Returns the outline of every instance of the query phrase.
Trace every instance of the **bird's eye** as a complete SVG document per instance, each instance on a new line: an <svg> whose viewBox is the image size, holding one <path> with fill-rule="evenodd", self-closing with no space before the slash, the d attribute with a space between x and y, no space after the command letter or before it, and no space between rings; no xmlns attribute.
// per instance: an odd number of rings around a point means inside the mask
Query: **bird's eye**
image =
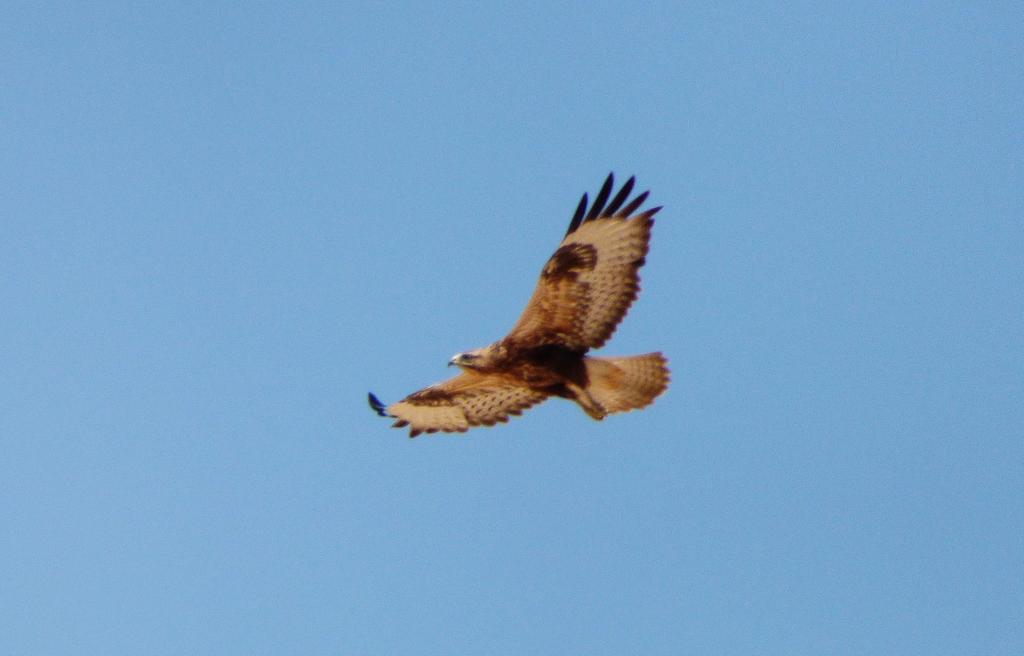
<svg viewBox="0 0 1024 656"><path fill-rule="evenodd" d="M474 354L472 354L467 353L462 355L462 358L466 360L470 360L474 359L478 356Z"/></svg>

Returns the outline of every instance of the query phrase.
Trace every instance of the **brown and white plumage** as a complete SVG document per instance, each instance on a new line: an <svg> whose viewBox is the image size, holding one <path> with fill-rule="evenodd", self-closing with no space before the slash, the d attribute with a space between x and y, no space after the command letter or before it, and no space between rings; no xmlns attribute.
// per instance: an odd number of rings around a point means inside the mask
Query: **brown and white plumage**
<svg viewBox="0 0 1024 656"><path fill-rule="evenodd" d="M519 415L524 410L546 399L548 394L522 385L520 381L495 374L485 374L469 370L450 379L419 391L388 407L386 413L399 419L395 423L396 427L411 425L412 433L441 431L452 432L463 432L472 426L484 425L488 426L507 421L510 415Z"/></svg>
<svg viewBox="0 0 1024 656"><path fill-rule="evenodd" d="M536 289L523 314L506 339L520 344L555 343L574 349L599 348L610 337L639 292L638 270L644 263L654 216L661 208L653 208L633 217L629 216L647 197L646 191L624 208L619 207L632 190L634 179L630 178L610 205L603 207L614 179L610 175L589 212L583 216L586 206L585 194L564 239L543 269Z"/></svg>
<svg viewBox="0 0 1024 656"><path fill-rule="evenodd" d="M424 432L463 432L472 426L500 423L553 395L574 400L595 420L608 414L644 407L666 389L670 377L666 359L659 353L621 358L598 358L585 356L588 349L601 347L610 337L640 292L638 270L645 262L653 219L660 207L637 212L649 193L645 192L628 201L635 182L632 176L609 203L614 181L610 174L590 207L584 193L563 240L543 268L536 289L521 316L506 338L484 348L456 355L450 363L462 367L461 375L412 394L403 400L386 407L371 393L370 405L379 415L396 417L395 427L409 426L411 437Z"/></svg>

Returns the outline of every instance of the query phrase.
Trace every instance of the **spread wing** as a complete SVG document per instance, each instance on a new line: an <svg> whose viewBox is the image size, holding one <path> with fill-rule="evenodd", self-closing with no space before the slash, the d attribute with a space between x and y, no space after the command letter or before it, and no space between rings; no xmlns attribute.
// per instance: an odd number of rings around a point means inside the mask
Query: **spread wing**
<svg viewBox="0 0 1024 656"><path fill-rule="evenodd" d="M465 432L469 427L481 425L491 426L498 422L506 422L510 416L520 415L522 411L546 399L548 394L525 387L516 379L498 374L489 374L466 371L460 375L414 393L402 400L386 407L371 393L369 397L371 407L379 414L396 418L395 427L410 426L410 438L422 433L447 432Z"/></svg>
<svg viewBox="0 0 1024 656"><path fill-rule="evenodd" d="M602 346L612 334L639 292L639 268L644 264L654 215L662 208L656 207L634 214L647 197L647 191L626 203L636 181L632 176L609 203L614 178L610 173L588 212L586 193L582 198L563 241L543 268L537 287L524 312L505 340L525 345L558 344L578 351Z"/></svg>

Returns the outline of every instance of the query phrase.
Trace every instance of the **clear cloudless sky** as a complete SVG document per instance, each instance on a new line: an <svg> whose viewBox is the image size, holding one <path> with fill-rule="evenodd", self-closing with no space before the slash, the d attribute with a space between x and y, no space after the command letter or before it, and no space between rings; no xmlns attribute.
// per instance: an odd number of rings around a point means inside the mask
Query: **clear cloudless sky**
<svg viewBox="0 0 1024 656"><path fill-rule="evenodd" d="M839 654L1020 655L1024 650L1024 15L1021 3L400 3L100 3L7 3L0 19L0 654ZM552 400L502 427L410 440L365 405L368 389L390 402L449 375L450 355L503 337L518 315L584 190L593 194L610 170L650 191L659 213L639 300L604 353L664 352L672 359L673 385L650 409L594 422L570 402Z"/></svg>

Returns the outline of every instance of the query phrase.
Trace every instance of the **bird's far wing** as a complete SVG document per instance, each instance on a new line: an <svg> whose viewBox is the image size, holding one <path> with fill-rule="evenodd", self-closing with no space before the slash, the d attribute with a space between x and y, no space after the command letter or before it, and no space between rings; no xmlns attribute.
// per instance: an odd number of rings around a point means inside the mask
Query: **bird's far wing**
<svg viewBox="0 0 1024 656"><path fill-rule="evenodd" d="M534 293L522 315L505 340L525 345L557 344L577 350L601 347L612 334L639 292L639 269L645 262L654 215L662 208L656 207L635 213L648 196L647 191L627 202L636 180L631 177L609 203L614 177L610 174L588 211L586 193L582 198L563 241L544 267Z"/></svg>
<svg viewBox="0 0 1024 656"><path fill-rule="evenodd" d="M522 411L546 399L547 394L523 386L513 378L495 374L485 374L467 371L455 377L414 393L400 401L385 407L374 395L370 394L370 405L379 415L397 418L394 427L410 426L410 438L422 433L447 432L464 432L473 426L491 426L498 422L506 422L510 416L520 415Z"/></svg>

